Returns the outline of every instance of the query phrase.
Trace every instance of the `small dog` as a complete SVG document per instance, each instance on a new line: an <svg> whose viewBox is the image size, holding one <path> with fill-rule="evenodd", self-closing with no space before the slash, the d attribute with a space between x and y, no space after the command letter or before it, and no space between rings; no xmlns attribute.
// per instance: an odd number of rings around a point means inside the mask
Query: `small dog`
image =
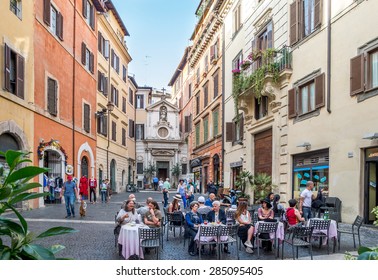
<svg viewBox="0 0 378 280"><path fill-rule="evenodd" d="M80 211L80 216L82 217L86 216L86 212L87 204L84 200L81 200Z"/></svg>

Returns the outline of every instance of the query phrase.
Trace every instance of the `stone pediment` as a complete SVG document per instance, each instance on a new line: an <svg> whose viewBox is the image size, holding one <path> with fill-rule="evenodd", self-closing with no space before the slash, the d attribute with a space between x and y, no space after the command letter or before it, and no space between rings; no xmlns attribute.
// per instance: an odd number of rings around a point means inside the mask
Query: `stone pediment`
<svg viewBox="0 0 378 280"><path fill-rule="evenodd" d="M174 156L174 151L166 150L152 150L151 153L154 156Z"/></svg>

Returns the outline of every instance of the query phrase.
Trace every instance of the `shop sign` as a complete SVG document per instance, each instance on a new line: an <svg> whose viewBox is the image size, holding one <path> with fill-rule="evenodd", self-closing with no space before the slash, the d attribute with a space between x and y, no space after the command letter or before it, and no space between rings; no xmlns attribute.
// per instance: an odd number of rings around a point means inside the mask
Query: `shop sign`
<svg viewBox="0 0 378 280"><path fill-rule="evenodd" d="M66 174L69 175L73 175L73 166L71 165L66 165Z"/></svg>
<svg viewBox="0 0 378 280"><path fill-rule="evenodd" d="M243 161L241 160L239 161L230 163L230 166L231 168L240 167L243 165Z"/></svg>

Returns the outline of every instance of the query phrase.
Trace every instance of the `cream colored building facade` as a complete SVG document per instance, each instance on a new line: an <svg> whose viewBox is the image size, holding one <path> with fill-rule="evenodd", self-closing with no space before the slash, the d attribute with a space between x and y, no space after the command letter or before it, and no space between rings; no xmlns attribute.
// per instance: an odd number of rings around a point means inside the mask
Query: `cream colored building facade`
<svg viewBox="0 0 378 280"><path fill-rule="evenodd" d="M8 149L31 151L33 146L34 132L33 106L34 102L34 73L33 66L34 58L33 35L34 31L33 26L33 1L1 1L0 6L0 14L2 21L0 28L0 48L1 52L0 59L0 63L1 67L0 76L1 85L0 90L0 101L2 109L0 113L0 150L5 151ZM0 162L4 164L4 159L0 157Z"/></svg>
<svg viewBox="0 0 378 280"><path fill-rule="evenodd" d="M134 94L133 85L130 85L128 74L128 65L131 59L125 40L125 36L129 36L128 32L117 11L111 1L105 3L108 11L98 16L98 47L97 60L98 64L97 83L97 110L96 114L97 120L97 177L98 181L108 178L110 182L113 192L121 192L125 190L128 183L132 181L135 157L135 152L134 148L135 144L133 132L135 113L133 102ZM112 104L113 109L109 112L108 103Z"/></svg>

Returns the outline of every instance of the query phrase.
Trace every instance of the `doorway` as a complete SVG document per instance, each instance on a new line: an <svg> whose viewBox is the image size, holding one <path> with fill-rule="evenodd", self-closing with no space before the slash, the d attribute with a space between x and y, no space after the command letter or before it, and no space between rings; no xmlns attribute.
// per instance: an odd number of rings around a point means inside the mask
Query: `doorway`
<svg viewBox="0 0 378 280"><path fill-rule="evenodd" d="M371 213L372 209L378 205L378 194L376 184L377 186L378 168L378 158L371 158L367 157L366 166L366 178L364 192L365 201L364 202L364 215L366 223L371 224L376 220L375 215Z"/></svg>
<svg viewBox="0 0 378 280"><path fill-rule="evenodd" d="M113 159L110 164L110 182L111 188L113 192L116 192L116 163L114 159Z"/></svg>
<svg viewBox="0 0 378 280"><path fill-rule="evenodd" d="M81 161L81 176L87 176L85 177L89 178L88 173L88 158L84 156Z"/></svg>
<svg viewBox="0 0 378 280"><path fill-rule="evenodd" d="M159 179L162 178L164 180L169 177L169 162L161 161L157 161L157 176ZM170 178L171 179L171 183L173 182L172 179L174 178Z"/></svg>

